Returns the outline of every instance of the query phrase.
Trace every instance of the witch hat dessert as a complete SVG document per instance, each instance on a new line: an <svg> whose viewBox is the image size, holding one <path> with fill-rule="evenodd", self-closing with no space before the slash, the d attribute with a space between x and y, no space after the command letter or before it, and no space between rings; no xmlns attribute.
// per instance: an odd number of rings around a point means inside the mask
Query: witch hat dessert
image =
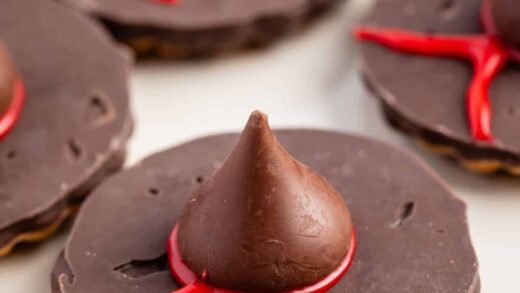
<svg viewBox="0 0 520 293"><path fill-rule="evenodd" d="M0 41L0 141L11 130L19 116L25 98L24 85L17 72L12 59Z"/></svg>
<svg viewBox="0 0 520 293"><path fill-rule="evenodd" d="M235 148L222 167L202 184L188 201L175 232L170 240L170 260L174 274L180 283L186 284L203 281L215 287L247 292L324 292L345 273L352 259L355 243L350 215L342 197L325 179L294 159L277 141L268 126L266 116L254 111ZM185 278L186 267L194 273L196 280Z"/></svg>
<svg viewBox="0 0 520 293"><path fill-rule="evenodd" d="M505 67L520 62L520 48L515 36L515 30L520 30L518 19L511 8L514 1L470 1L432 1L425 3L417 0L410 3L400 0L390 3L379 0L367 25L356 30L356 35L362 40L372 42L363 44L364 74L371 88L381 97L387 118L395 126L425 142L435 150L454 157L470 169L481 172L508 171L514 174L520 174L520 141L517 137L518 127L516 112L520 105L516 87L518 83L518 66ZM468 60L473 66L473 74L466 70L467 65L455 59ZM391 76L389 72L391 67L394 71Z"/></svg>
<svg viewBox="0 0 520 293"><path fill-rule="evenodd" d="M51 236L65 219L69 217L96 184L122 166L125 155L125 147L132 125L129 108L128 81L131 59L128 53L115 45L97 23L78 13L51 1L27 0L3 0L0 6L0 79L0 257L9 254L17 244L24 242L37 242Z"/></svg>
<svg viewBox="0 0 520 293"><path fill-rule="evenodd" d="M464 203L454 197L441 181L424 164L408 154L379 142L356 136L333 132L297 129L271 132L264 114L254 111L242 134L224 134L201 138L154 155L103 182L87 200L79 214L65 248L55 266L52 277L52 293L110 292L167 293L298 292L368 293L407 292L417 289L427 292L453 292L480 293L477 260L469 238Z"/></svg>
<svg viewBox="0 0 520 293"><path fill-rule="evenodd" d="M284 1L274 0L252 1L242 0L83 0L55 0L73 8L98 18L112 33L116 39L127 44L136 51L139 56L150 55L166 58L181 58L204 57L244 48L265 46L289 34L297 32L326 11L334 10L342 0L288 0Z"/></svg>

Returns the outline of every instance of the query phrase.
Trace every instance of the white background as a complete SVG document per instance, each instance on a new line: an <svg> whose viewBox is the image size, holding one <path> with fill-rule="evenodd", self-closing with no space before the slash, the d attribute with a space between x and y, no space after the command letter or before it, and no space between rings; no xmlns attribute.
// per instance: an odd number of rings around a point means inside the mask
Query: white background
<svg viewBox="0 0 520 293"><path fill-rule="evenodd" d="M357 71L356 46L350 38L349 32L370 1L354 0L303 33L286 40L266 50L236 54L214 60L183 62L140 62L132 78L133 102L137 126L130 144L129 165L154 152L199 136L242 128L250 112L257 108L269 114L271 125L275 127L311 127L363 133L412 149L429 162L448 182L456 194L467 201L472 238L481 265L482 293L520 293L519 273L520 253L520 178L500 177L489 178L469 173L447 160L419 149L407 139L386 126L381 117L378 105L363 88ZM0 261L0 293L50 293L50 273L55 259L65 242L67 228L45 243L16 253Z"/></svg>

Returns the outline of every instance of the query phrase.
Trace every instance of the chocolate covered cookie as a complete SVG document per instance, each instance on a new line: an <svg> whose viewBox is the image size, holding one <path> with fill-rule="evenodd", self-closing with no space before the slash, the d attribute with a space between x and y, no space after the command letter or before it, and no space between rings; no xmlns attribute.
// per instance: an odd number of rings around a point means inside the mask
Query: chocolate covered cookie
<svg viewBox="0 0 520 293"><path fill-rule="evenodd" d="M242 134L224 134L202 138L173 148L155 155L105 181L86 202L78 217L64 251L56 265L52 277L53 293L73 293L107 291L160 293L181 292L404 292L480 292L477 260L469 236L464 203L456 198L430 169L410 155L380 142L347 134L313 130L282 130L272 133L263 114L254 112Z"/></svg>
<svg viewBox="0 0 520 293"><path fill-rule="evenodd" d="M341 0L266 0L262 1L230 0L217 1L211 0L84 0L56 0L99 18L106 25L117 39L128 44L140 55L158 55L165 58L181 58L213 55L220 52L235 50L246 47L256 47L271 43L282 36L296 31L325 11L333 9Z"/></svg>
<svg viewBox="0 0 520 293"><path fill-rule="evenodd" d="M370 88L380 97L386 117L391 124L423 142L434 150L453 157L472 170L487 173L503 170L520 175L520 137L516 134L520 131L519 114L520 105L519 92L520 71L518 65L520 59L515 34L518 29L518 19L513 12L513 1L484 1L462 0L458 1L382 0L377 2L365 25L357 30L357 36L364 41L362 45L363 73Z"/></svg>
<svg viewBox="0 0 520 293"><path fill-rule="evenodd" d="M128 75L132 61L128 53L114 45L110 38L97 23L78 13L51 1L27 0L3 0L0 7L0 130L0 256L8 255L17 243L39 241L51 235L101 179L120 168L125 156L125 145L131 130L128 95Z"/></svg>

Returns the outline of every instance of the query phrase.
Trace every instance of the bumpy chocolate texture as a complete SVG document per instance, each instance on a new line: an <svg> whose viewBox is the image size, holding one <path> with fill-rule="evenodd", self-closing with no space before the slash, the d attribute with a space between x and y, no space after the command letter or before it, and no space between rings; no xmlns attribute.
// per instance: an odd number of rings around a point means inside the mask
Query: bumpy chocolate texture
<svg viewBox="0 0 520 293"><path fill-rule="evenodd" d="M14 84L16 76L16 72L13 61L11 59L7 51L0 40L0 117L5 113L11 102L13 96L14 88Z"/></svg>
<svg viewBox="0 0 520 293"><path fill-rule="evenodd" d="M518 4L519 4L517 0L485 0L490 2L490 5L495 26L500 36L507 42L515 47L520 48L520 9L518 9Z"/></svg>
<svg viewBox="0 0 520 293"><path fill-rule="evenodd" d="M179 246L184 260L193 271L201 277L206 272L208 282L219 287L249 292L275 292L304 287L315 283L335 270L350 248L352 229L349 211L342 198L325 179L294 159L278 142L271 132L265 114L254 112L232 153L220 169L216 172L197 189L187 204L180 221L179 236Z"/></svg>

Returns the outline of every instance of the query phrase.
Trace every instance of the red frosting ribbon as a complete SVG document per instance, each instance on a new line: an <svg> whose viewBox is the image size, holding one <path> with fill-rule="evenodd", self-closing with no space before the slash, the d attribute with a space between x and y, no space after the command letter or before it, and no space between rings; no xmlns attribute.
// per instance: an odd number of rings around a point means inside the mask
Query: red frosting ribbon
<svg viewBox="0 0 520 293"><path fill-rule="evenodd" d="M14 85L13 96L9 107L6 111L0 118L0 140L4 138L13 127L18 119L25 99L25 90L23 82L21 79L16 79Z"/></svg>
<svg viewBox="0 0 520 293"><path fill-rule="evenodd" d="M178 224L173 230L170 236L168 244L168 252L170 269L175 279L184 287L170 293L245 293L237 291L214 287L206 283L204 273L202 279L198 277L195 273L191 271L187 265L183 262L177 243ZM351 245L346 257L342 260L337 269L322 280L317 283L301 289L292 290L279 293L325 293L332 287L341 280L351 266L355 252L357 243L354 229L352 233Z"/></svg>
<svg viewBox="0 0 520 293"><path fill-rule="evenodd" d="M490 11L490 2L484 0L482 8L482 17L485 33L481 35L438 35L414 33L395 29L381 29L361 27L355 30L355 35L362 40L376 42L395 50L408 53L465 59L471 62L474 68L474 74L467 93L467 108L469 124L472 136L475 140L493 142L491 127L492 116L489 98L489 88L493 80L509 61L520 62L520 53L503 42L496 33Z"/></svg>

